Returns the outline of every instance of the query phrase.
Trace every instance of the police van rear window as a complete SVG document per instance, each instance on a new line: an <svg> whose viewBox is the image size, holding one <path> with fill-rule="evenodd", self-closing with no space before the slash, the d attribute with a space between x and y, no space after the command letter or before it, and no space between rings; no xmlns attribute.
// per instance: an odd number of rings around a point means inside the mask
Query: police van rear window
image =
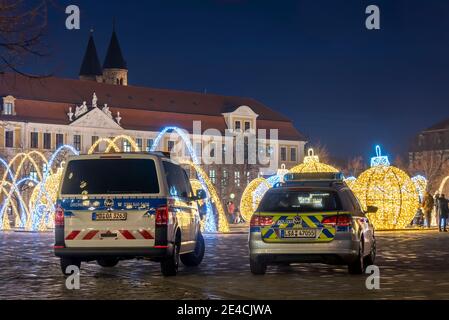
<svg viewBox="0 0 449 320"><path fill-rule="evenodd" d="M258 212L294 212L298 213L307 212L323 212L342 211L342 205L337 193L332 191L284 191L280 191L268 192L263 198L259 206Z"/></svg>
<svg viewBox="0 0 449 320"><path fill-rule="evenodd" d="M133 194L155 194L159 193L159 186L155 162L150 159L93 159L89 160L75 160L69 162L63 182L61 193L66 195Z"/></svg>

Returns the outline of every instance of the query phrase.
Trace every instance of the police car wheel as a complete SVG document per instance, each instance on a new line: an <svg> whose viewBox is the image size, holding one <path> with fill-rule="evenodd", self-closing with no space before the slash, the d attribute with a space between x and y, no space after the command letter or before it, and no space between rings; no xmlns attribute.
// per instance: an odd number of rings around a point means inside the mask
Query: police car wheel
<svg viewBox="0 0 449 320"><path fill-rule="evenodd" d="M169 276L176 276L178 269L180 256L179 251L180 253L180 245L181 244L177 243L174 246L173 253L170 257L162 261L161 262L161 271L163 275L164 276L168 277Z"/></svg>
<svg viewBox="0 0 449 320"><path fill-rule="evenodd" d="M110 259L98 259L96 263L102 267L106 268L110 268L115 267L118 263L119 262L118 259L113 259L114 258Z"/></svg>
<svg viewBox="0 0 449 320"><path fill-rule="evenodd" d="M377 252L376 243L375 238L372 246L370 254L366 257L365 256L365 260L364 264L366 267L372 265L374 265Z"/></svg>
<svg viewBox="0 0 449 320"><path fill-rule="evenodd" d="M359 250L357 258L356 257L355 261L348 265L348 270L349 274L355 274L353 275L359 274L363 274L365 271L365 266L363 254L364 250L363 249L363 241L362 241L359 246Z"/></svg>
<svg viewBox="0 0 449 320"><path fill-rule="evenodd" d="M250 269L252 274L257 275L264 275L266 272L267 266L261 259L256 257L252 257L251 259L250 257Z"/></svg>
<svg viewBox="0 0 449 320"><path fill-rule="evenodd" d="M71 274L70 272L67 272L67 268L70 266L74 266L78 268L79 270L81 267L81 261L76 259L68 258L61 258L60 261L60 265L62 273L67 276Z"/></svg>
<svg viewBox="0 0 449 320"><path fill-rule="evenodd" d="M202 232L199 232L197 237L195 249L193 252L179 256L182 262L185 266L191 267L195 267L201 264L202 261L204 256L205 250L205 244L204 239L201 233Z"/></svg>

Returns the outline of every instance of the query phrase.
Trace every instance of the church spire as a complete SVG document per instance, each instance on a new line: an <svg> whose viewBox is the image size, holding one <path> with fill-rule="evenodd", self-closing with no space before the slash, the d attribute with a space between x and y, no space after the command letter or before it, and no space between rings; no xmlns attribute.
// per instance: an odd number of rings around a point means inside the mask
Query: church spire
<svg viewBox="0 0 449 320"><path fill-rule="evenodd" d="M113 26L113 30L110 42L106 56L103 66L103 78L106 83L123 85L127 85L127 75L128 71L127 64L123 56L119 41L116 32L116 25L114 19Z"/></svg>
<svg viewBox="0 0 449 320"><path fill-rule="evenodd" d="M99 81L99 77L101 78L102 74L103 74L100 62L99 60L95 43L93 36L93 30L91 30L89 40L80 70L79 74L80 80L86 80Z"/></svg>

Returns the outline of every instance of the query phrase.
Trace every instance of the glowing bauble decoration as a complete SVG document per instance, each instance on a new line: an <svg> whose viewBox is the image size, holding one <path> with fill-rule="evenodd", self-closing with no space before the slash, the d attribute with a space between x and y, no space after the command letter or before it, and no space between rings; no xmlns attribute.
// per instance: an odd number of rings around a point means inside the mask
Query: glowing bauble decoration
<svg viewBox="0 0 449 320"><path fill-rule="evenodd" d="M380 147L376 147L377 157L374 157L371 162L372 167L361 174L357 179L352 188L365 210L369 206L374 206L378 208L377 213L369 213L368 217L376 229L403 229L410 224L414 217L419 206L418 193L412 179L403 171L390 165L387 157L381 155Z"/></svg>
<svg viewBox="0 0 449 320"><path fill-rule="evenodd" d="M319 157L314 154L314 150L309 148L308 152L308 156L305 157L303 163L295 167L290 170L290 173L325 173L323 172L330 173L337 173L340 171L335 168L329 165L322 163L320 163L319 158Z"/></svg>

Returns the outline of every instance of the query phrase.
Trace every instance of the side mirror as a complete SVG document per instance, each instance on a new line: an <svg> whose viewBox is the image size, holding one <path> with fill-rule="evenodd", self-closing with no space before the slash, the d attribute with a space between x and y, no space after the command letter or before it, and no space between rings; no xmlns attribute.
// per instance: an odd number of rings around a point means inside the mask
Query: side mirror
<svg viewBox="0 0 449 320"><path fill-rule="evenodd" d="M378 211L378 207L374 206L367 206L366 214L367 213L377 213Z"/></svg>
<svg viewBox="0 0 449 320"><path fill-rule="evenodd" d="M205 191L201 189L199 190L197 190L196 195L196 200L203 200L207 198L207 195Z"/></svg>

